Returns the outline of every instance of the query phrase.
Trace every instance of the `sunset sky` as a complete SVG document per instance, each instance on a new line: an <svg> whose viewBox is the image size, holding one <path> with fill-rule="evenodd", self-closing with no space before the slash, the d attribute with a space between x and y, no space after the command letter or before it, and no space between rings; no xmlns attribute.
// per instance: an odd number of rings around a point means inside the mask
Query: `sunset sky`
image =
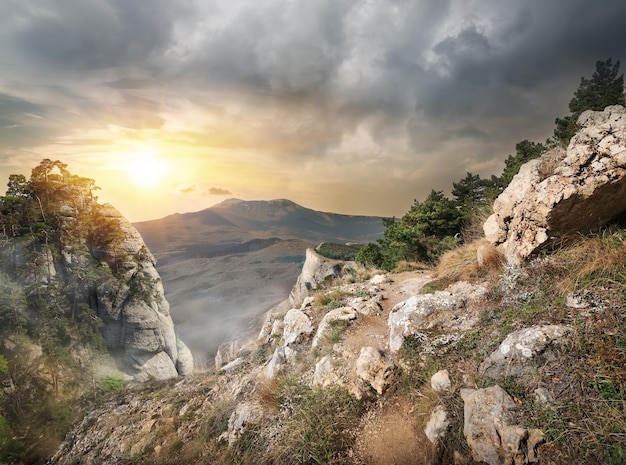
<svg viewBox="0 0 626 465"><path fill-rule="evenodd" d="M582 77L592 75L596 61L611 57L626 64L626 3L622 0L468 0L0 0L0 185L4 185L10 173L29 174L42 158L61 159L74 174L95 178L101 201L111 202L133 222L202 209L228 198L259 199L287 198L310 208L341 213L398 216L407 211L414 199L422 200L432 188L447 190L468 171L486 176L499 173L516 143L524 139L543 141L552 134L554 118L568 114L567 104Z"/></svg>

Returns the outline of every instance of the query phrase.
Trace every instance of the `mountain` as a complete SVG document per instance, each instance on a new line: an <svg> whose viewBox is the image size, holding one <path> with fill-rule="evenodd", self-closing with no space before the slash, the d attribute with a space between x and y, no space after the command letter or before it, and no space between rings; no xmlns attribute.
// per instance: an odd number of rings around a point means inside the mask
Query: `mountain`
<svg viewBox="0 0 626 465"><path fill-rule="evenodd" d="M384 227L380 218L376 217L344 215L317 211L303 207L289 200L253 201L230 199L210 208L197 212L171 215L163 218L134 224L151 251L157 259L157 269L163 281L166 296L173 310L172 314L177 330L193 352L196 360L201 363L213 358L219 345L228 340L246 338L259 324L259 319L264 312L287 298L305 260L305 250L322 242L369 242L382 237Z"/></svg>
<svg viewBox="0 0 626 465"><path fill-rule="evenodd" d="M262 243L256 242L246 245L250 241L283 239L298 239L313 243L328 242L370 242L381 237L385 229L379 217L345 215L315 211L301 206L291 201L283 199L267 201L247 201L236 199L229 199L202 211L171 215L160 219L135 223L134 226L139 230L150 249L161 262L165 263L172 259L196 257L210 257L245 252L247 247L262 247Z"/></svg>

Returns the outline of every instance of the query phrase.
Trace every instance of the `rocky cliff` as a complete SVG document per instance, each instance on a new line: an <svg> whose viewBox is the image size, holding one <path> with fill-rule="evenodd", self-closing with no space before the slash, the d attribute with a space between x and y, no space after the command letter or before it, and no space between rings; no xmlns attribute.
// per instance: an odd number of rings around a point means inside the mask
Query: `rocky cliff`
<svg viewBox="0 0 626 465"><path fill-rule="evenodd" d="M617 105L608 107L603 111L585 111L578 119L579 131L571 140L566 150L558 148L538 159L525 164L509 185L494 203L494 212L485 224L485 236L503 251L509 263L518 264L537 252L561 245L580 233L585 234L601 227L626 212L626 108Z"/></svg>
<svg viewBox="0 0 626 465"><path fill-rule="evenodd" d="M44 346L43 350L52 358L67 349L71 351L81 344L96 353L100 334L106 347L124 373L134 380L162 379L189 374L193 368L193 359L185 344L177 338L160 278L155 268L155 260L135 228L111 205L98 203L93 195L93 180L72 175L60 161L44 160L33 172L30 181L19 175L12 175L6 197L0 197L0 226L2 230L0 282L11 300L11 312L0 312L5 339L27 332L33 343Z"/></svg>
<svg viewBox="0 0 626 465"><path fill-rule="evenodd" d="M96 223L116 224L119 238L113 247L96 247L91 250L94 257L115 268L115 272L110 278L98 281L91 302L104 324L102 331L108 349L119 358L123 367L136 381L145 381L149 379L164 379L190 374L193 369L193 358L189 350L176 334L160 277L155 268L156 260L147 248L138 232L116 209L109 205L102 205L95 210Z"/></svg>

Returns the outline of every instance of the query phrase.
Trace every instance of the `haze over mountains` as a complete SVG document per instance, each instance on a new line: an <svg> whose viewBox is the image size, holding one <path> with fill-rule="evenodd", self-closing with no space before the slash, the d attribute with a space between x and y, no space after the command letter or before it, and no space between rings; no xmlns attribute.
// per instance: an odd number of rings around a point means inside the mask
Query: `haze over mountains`
<svg viewBox="0 0 626 465"><path fill-rule="evenodd" d="M220 343L245 336L255 329L259 318L264 312L286 298L298 275L305 257L305 250L322 242L370 242L382 237L384 227L379 217L354 216L320 212L303 207L289 200L253 201L230 199L210 208L197 212L171 215L160 219L135 223L149 248L158 260L157 267L164 284L166 296L173 310L172 315L178 331L194 352L198 360L206 360L213 355Z"/></svg>

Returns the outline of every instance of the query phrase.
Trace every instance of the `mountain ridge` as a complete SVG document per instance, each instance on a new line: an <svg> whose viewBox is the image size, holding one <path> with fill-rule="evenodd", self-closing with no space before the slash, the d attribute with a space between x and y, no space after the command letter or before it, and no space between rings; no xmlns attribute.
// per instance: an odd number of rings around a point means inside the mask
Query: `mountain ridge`
<svg viewBox="0 0 626 465"><path fill-rule="evenodd" d="M275 237L283 240L298 239L310 242L371 242L383 236L384 228L380 217L357 215L349 215L317 211L300 205L288 199L262 200L242 200L233 198L197 212L177 213L158 219L133 223L157 258L161 260L170 260L172 256L189 258L199 256L213 256L226 244L238 244L255 239L268 239Z"/></svg>

